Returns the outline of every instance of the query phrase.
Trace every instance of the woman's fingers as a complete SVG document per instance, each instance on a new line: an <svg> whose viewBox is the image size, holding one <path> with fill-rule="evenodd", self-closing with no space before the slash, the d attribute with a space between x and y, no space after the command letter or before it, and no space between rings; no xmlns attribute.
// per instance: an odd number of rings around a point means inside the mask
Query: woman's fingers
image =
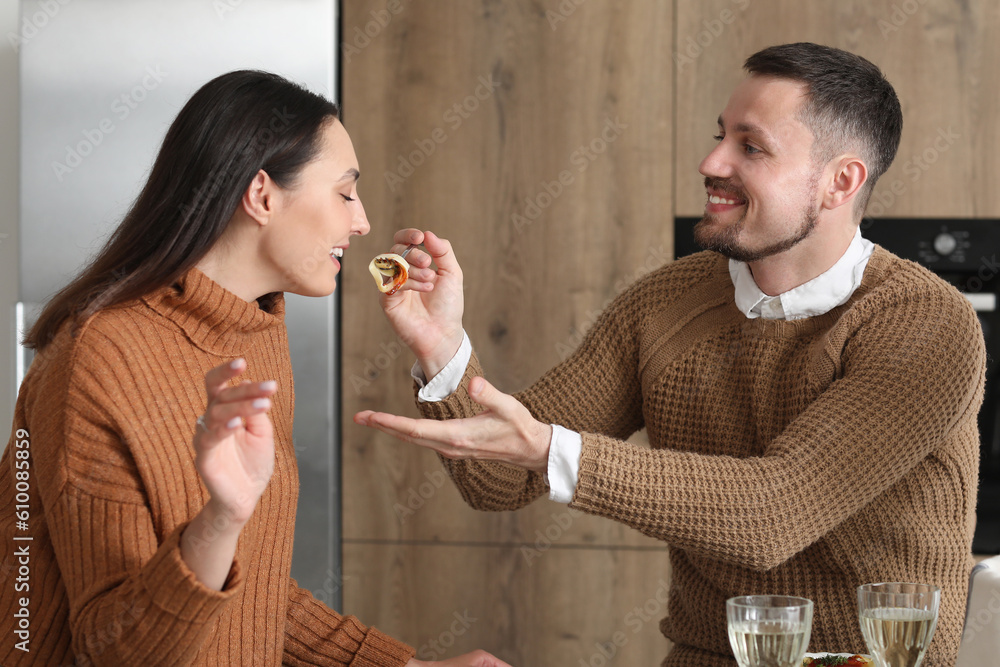
<svg viewBox="0 0 1000 667"><path fill-rule="evenodd" d="M246 362L242 359L237 359L232 362L215 367L206 374L205 384L208 397L208 403L205 412L199 419L199 429L212 433L219 438L225 437L228 432L245 424L253 430L266 429L266 412L272 407L271 397L277 392L277 382L273 380L258 383L244 382L236 386L231 386L230 381L246 370Z"/></svg>
<svg viewBox="0 0 1000 667"><path fill-rule="evenodd" d="M277 390L277 383L273 380L257 383L245 382L236 386L228 386L217 394L213 402L222 403L238 402L249 399L261 397L269 397L275 394Z"/></svg>
<svg viewBox="0 0 1000 667"><path fill-rule="evenodd" d="M208 429L212 431L221 432L234 429L242 425L244 419L249 419L253 416L267 412L271 407L272 403L270 399L265 397L257 397L248 399L223 403L210 404L204 416L204 420Z"/></svg>
<svg viewBox="0 0 1000 667"><path fill-rule="evenodd" d="M229 386L229 380L242 374L246 369L246 360L239 358L228 363L217 366L208 371L205 376L205 387L209 403L222 391Z"/></svg>

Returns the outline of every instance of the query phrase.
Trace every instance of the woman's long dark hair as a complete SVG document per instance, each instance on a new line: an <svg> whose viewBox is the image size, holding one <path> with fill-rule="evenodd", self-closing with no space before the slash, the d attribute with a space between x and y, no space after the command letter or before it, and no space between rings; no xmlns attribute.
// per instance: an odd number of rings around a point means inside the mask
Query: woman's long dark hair
<svg viewBox="0 0 1000 667"><path fill-rule="evenodd" d="M293 187L302 168L320 153L322 126L339 115L336 104L275 74L257 71L235 71L210 80L193 95L170 126L145 186L117 229L94 259L69 285L53 296L24 340L24 346L40 350L50 343L65 320L75 318L74 329L88 317L101 309L118 305L167 286L193 267L221 236L255 175L262 169L282 188Z"/></svg>

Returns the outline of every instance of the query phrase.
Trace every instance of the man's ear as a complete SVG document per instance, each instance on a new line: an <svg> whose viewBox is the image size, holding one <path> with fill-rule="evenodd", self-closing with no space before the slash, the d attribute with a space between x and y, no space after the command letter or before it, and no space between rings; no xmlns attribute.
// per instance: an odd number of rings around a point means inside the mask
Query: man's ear
<svg viewBox="0 0 1000 667"><path fill-rule="evenodd" d="M273 214L277 196L277 186L264 170L259 170L243 195L241 204L244 211L261 226L268 224Z"/></svg>
<svg viewBox="0 0 1000 667"><path fill-rule="evenodd" d="M828 178L822 200L823 207L827 209L834 209L853 201L867 180L867 168L863 161L856 155L845 155L832 161L828 169Z"/></svg>

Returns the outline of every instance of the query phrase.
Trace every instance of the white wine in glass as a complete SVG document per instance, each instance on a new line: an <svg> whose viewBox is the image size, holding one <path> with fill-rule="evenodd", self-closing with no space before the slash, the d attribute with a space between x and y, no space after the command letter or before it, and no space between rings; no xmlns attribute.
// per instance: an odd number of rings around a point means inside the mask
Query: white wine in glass
<svg viewBox="0 0 1000 667"><path fill-rule="evenodd" d="M784 596L741 596L727 600L727 618L730 643L740 667L800 667L809 642L813 608L813 603L808 599Z"/></svg>
<svg viewBox="0 0 1000 667"><path fill-rule="evenodd" d="M859 618L861 628L867 647L878 667L919 667L935 632L940 596L940 588L932 585L907 583L862 584L858 590Z"/></svg>

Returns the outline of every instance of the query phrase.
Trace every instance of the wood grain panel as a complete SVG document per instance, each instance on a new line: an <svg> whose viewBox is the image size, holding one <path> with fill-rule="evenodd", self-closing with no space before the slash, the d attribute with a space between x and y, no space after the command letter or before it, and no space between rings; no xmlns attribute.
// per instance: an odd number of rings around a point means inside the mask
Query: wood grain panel
<svg viewBox="0 0 1000 667"><path fill-rule="evenodd" d="M519 548L483 548L448 545L376 545L345 542L344 611L418 648L417 658L430 659L450 657L482 647L513 665L575 666L582 664L657 665L670 647L658 628L670 579L665 553L629 550L553 549L528 560ZM601 655L614 655L614 662L601 662Z"/></svg>
<svg viewBox="0 0 1000 667"><path fill-rule="evenodd" d="M394 230L408 226L432 229L453 242L466 274L466 326L490 379L506 392L522 389L568 353L608 300L630 282L671 258L671 8L668 2L634 8L593 3L457 1L407 4L344 62L343 120L353 138L364 175L359 189L372 223L372 234L351 244L342 278L344 362L344 536L353 538L455 539L493 542L522 541L550 519L551 508L541 504L516 514L480 514L465 508L451 487L437 491L424 509L402 522L392 507L441 468L433 456L350 423L350 414L371 407L416 415L408 372L413 359L388 330L366 268L370 257L388 247ZM648 543L641 535L602 520L592 518L580 541ZM345 3L345 41L367 27L384 2Z"/></svg>
<svg viewBox="0 0 1000 667"><path fill-rule="evenodd" d="M436 456L423 451L412 451L403 443L385 443L386 449L393 450L406 460L397 462L398 472L390 468L387 460L384 469L359 469L353 475L362 477L345 488L345 494L356 494L351 502L357 508L360 497L378 498L364 509L364 523L356 515L350 537L360 539L425 539L443 541L498 543L532 543L550 526L561 521L568 511L568 506L543 499L517 512L480 512L466 505L445 473ZM660 547L662 543L622 524L604 518L575 513L571 525L560 536L561 543L586 546L603 545ZM345 523L350 515L345 509Z"/></svg>
<svg viewBox="0 0 1000 667"><path fill-rule="evenodd" d="M1000 52L995 36L1000 28L1000 5L990 0L968 0L957 4L948 0L891 0L824 2L729 0L678 0L676 29L677 133L676 203L678 215L702 215L705 197L697 165L713 146L717 118L736 83L742 78L741 66L746 57L765 46L793 41L812 41L842 48L864 56L883 68L899 95L904 115L903 137L895 162L878 184L868 213L889 216L997 216L1000 212L1000 192L994 185L1000 176L997 152L1000 88L993 71ZM729 12L733 20L723 23L723 12Z"/></svg>

